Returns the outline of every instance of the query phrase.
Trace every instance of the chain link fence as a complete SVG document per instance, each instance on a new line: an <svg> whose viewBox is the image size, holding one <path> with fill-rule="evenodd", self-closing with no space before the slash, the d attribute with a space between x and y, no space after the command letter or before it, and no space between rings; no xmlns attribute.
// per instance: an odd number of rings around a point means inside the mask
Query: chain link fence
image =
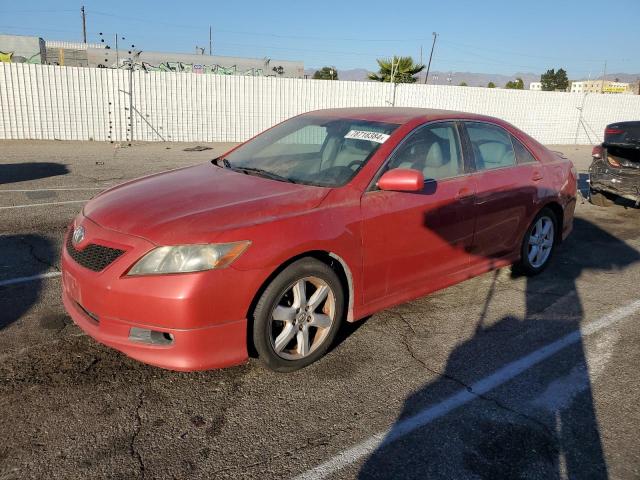
<svg viewBox="0 0 640 480"><path fill-rule="evenodd" d="M640 96L626 95L580 94L445 86L441 85L394 84L371 82L335 81L215 75L209 74L132 71L124 70L0 63L0 139L31 139L86 140L122 142L138 141L235 142L244 140L289 117L315 109L366 106L391 106L436 108L485 114L503 118L545 144L591 144L601 142L605 125L616 121L640 119Z"/></svg>

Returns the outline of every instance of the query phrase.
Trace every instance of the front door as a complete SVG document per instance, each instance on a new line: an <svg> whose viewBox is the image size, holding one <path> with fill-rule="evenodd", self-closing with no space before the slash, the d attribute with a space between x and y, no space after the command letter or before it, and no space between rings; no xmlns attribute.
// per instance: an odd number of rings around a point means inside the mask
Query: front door
<svg viewBox="0 0 640 480"><path fill-rule="evenodd" d="M409 296L409 292L420 292L434 290L447 283L447 277L466 268L469 262L469 252L473 236L475 184L465 172L457 127L454 122L438 122L424 125L413 131L393 153L383 171L395 168L408 168L420 170L425 178L425 188L419 192L402 192L384 191L374 188L364 193L361 203L363 227L364 303L369 304L390 295Z"/></svg>

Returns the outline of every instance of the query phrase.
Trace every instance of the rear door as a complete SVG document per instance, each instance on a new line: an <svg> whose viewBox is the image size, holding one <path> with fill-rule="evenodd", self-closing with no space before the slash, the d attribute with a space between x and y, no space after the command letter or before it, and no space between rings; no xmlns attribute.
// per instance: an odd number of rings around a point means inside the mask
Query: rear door
<svg viewBox="0 0 640 480"><path fill-rule="evenodd" d="M471 264L490 263L494 260L517 254L529 218L535 208L537 196L537 186L543 179L543 168L525 146L503 128L492 123L468 121L464 123L467 141L473 154L476 171L473 175L476 187L475 205L476 211L476 222L471 252Z"/></svg>

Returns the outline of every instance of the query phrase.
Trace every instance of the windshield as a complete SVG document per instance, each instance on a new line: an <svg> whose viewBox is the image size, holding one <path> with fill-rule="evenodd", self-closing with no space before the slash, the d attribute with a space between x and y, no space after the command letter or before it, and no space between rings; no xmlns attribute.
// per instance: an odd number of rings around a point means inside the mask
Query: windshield
<svg viewBox="0 0 640 480"><path fill-rule="evenodd" d="M341 186L350 181L398 126L393 124L352 119L338 119L331 117L301 116L288 120L263 133L232 152L223 159L226 167L245 173L259 175L283 181L331 187Z"/></svg>

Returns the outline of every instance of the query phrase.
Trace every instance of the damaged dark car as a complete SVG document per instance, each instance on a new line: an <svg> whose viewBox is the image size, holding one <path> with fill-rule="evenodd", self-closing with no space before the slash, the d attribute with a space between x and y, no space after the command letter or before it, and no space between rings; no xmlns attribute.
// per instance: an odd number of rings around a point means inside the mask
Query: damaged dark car
<svg viewBox="0 0 640 480"><path fill-rule="evenodd" d="M634 202L636 207L640 204L640 121L630 121L611 124L605 128L604 142L600 145L594 147L592 153L593 160L589 170L590 200L594 205L603 206L613 205L617 199L624 199Z"/></svg>

